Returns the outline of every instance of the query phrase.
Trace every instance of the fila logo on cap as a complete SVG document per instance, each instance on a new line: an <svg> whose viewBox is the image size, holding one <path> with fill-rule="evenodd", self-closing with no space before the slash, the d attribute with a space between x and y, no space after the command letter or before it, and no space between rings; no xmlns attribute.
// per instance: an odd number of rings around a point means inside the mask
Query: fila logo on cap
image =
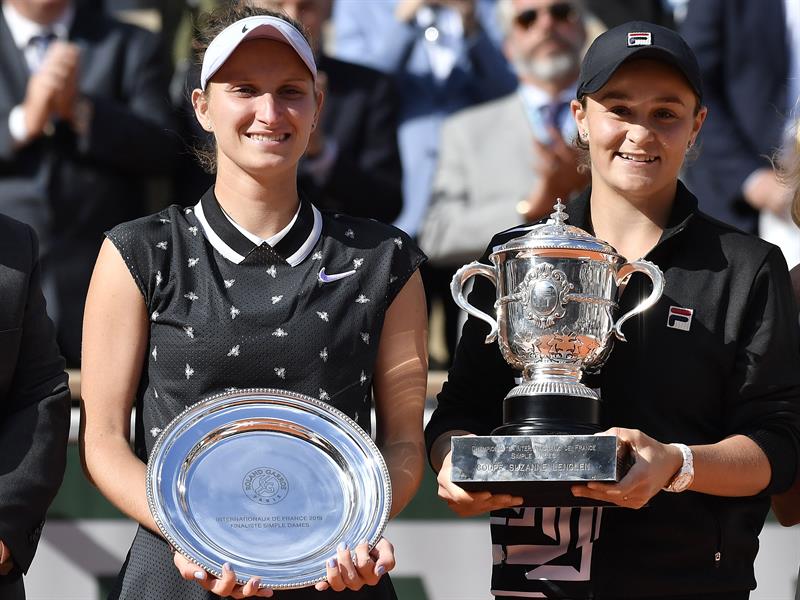
<svg viewBox="0 0 800 600"><path fill-rule="evenodd" d="M689 331L690 329L693 313L693 309L672 306L669 308L667 324L668 327L685 331Z"/></svg>
<svg viewBox="0 0 800 600"><path fill-rule="evenodd" d="M652 45L652 34L649 32L629 32L627 35L627 47L642 46L648 46Z"/></svg>

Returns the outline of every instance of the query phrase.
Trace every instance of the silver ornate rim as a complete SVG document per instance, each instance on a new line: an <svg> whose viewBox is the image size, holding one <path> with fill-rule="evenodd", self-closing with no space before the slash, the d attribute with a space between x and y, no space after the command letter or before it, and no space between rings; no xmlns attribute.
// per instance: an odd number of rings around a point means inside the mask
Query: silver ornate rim
<svg viewBox="0 0 800 600"><path fill-rule="evenodd" d="M181 427L189 421L195 421L202 418L202 413L212 410L232 401L251 400L267 404L276 400L292 403L298 408L305 409L312 413L330 416L355 439L360 443L360 450L373 461L377 468L379 495L383 500L378 511L379 516L370 526L370 534L365 537L372 549L381 538L389 519L392 497L391 482L388 469L380 451L370 436L348 415L332 406L315 398L294 392L272 388L249 388L216 394L189 406L172 420L160 434L149 456L146 473L146 490L149 509L161 533L173 548L191 561L216 577L222 577L222 565L220 561L212 562L199 559L193 549L182 543L160 504L159 481L157 474L168 450L168 445ZM323 564L318 575L289 583L272 583L264 580L260 586L274 589L290 589L306 587L326 579L325 569ZM236 574L237 583L244 584L249 580L249 576Z"/></svg>

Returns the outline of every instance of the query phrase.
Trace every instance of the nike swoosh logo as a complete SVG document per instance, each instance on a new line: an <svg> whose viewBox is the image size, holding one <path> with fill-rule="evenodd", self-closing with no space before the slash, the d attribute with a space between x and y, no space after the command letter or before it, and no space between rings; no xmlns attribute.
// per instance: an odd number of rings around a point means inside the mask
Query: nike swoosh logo
<svg viewBox="0 0 800 600"><path fill-rule="evenodd" d="M242 28L242 33L246 33L247 29L247 25L245 23Z"/></svg>
<svg viewBox="0 0 800 600"><path fill-rule="evenodd" d="M319 281L323 283L329 283L346 278L356 273L356 270L352 270L340 273L332 274L325 274L325 266L319 270L318 277Z"/></svg>

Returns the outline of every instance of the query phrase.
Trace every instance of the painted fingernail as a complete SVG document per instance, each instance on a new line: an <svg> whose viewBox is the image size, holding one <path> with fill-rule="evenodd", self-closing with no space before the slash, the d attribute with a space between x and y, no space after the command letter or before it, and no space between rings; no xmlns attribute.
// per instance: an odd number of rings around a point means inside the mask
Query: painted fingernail
<svg viewBox="0 0 800 600"><path fill-rule="evenodd" d="M226 562L227 563L224 563L222 567L223 571L228 572L232 571L231 570L231 566L230 563Z"/></svg>
<svg viewBox="0 0 800 600"><path fill-rule="evenodd" d="M380 577L381 576L385 573L385 569L384 565L378 565L378 566L375 570L375 574Z"/></svg>
<svg viewBox="0 0 800 600"><path fill-rule="evenodd" d="M206 577L206 572L201 570L197 570L199 571L195 571L193 575L195 579L200 580L204 580Z"/></svg>
<svg viewBox="0 0 800 600"><path fill-rule="evenodd" d="M326 566L329 568L333 569L337 567L338 565L338 561L336 557L331 557L333 558L329 558L326 562Z"/></svg>
<svg viewBox="0 0 800 600"><path fill-rule="evenodd" d="M349 548L348 544L342 542L338 544L337 549L339 551L347 551Z"/></svg>

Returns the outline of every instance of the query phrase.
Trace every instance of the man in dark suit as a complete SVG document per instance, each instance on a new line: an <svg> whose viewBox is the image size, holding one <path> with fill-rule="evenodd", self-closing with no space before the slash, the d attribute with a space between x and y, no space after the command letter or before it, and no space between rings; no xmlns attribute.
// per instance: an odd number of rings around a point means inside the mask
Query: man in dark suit
<svg viewBox="0 0 800 600"><path fill-rule="evenodd" d="M120 222L142 215L146 209L145 185L148 176L168 173L177 150L176 137L168 131L171 121L165 56L161 53L155 37L146 31L113 21L98 12L66 0L3 0L0 22L0 212L32 225L41 240L43 287L51 314L57 325L59 344L70 367L80 364L80 338L83 307L91 271L105 231Z"/></svg>
<svg viewBox="0 0 800 600"><path fill-rule="evenodd" d="M28 570L38 543L47 509L56 494L64 474L70 417L69 394L63 360L56 345L54 328L46 313L45 302L40 286L40 267L36 238L32 228L0 215L0 359L0 599L19 600L25 597L21 575Z"/></svg>
<svg viewBox="0 0 800 600"><path fill-rule="evenodd" d="M758 233L758 211L788 212L789 195L782 190L769 161L781 145L789 104L788 86L791 51L800 53L800 49L791 49L787 35L784 0L704 0L691 2L681 32L696 54L701 68L708 114L699 138L699 157L688 162L685 177L687 184L703 202L701 209L748 232Z"/></svg>
<svg viewBox="0 0 800 600"><path fill-rule="evenodd" d="M262 8L282 11L303 24L312 39L318 68L317 86L326 93L319 125L312 134L306 153L301 161L298 172L300 191L320 208L339 211L351 215L391 222L399 215L402 207L402 171L397 141L397 104L392 81L389 77L374 70L325 55L321 47L323 25L330 15L330 0L241 0ZM190 174L194 167L187 173L182 173L178 186L182 190L182 203L193 204L214 181L210 176L198 178ZM208 134L198 127L193 113L187 110L185 116L195 140L208 139ZM198 73L189 76L190 87L197 87Z"/></svg>

